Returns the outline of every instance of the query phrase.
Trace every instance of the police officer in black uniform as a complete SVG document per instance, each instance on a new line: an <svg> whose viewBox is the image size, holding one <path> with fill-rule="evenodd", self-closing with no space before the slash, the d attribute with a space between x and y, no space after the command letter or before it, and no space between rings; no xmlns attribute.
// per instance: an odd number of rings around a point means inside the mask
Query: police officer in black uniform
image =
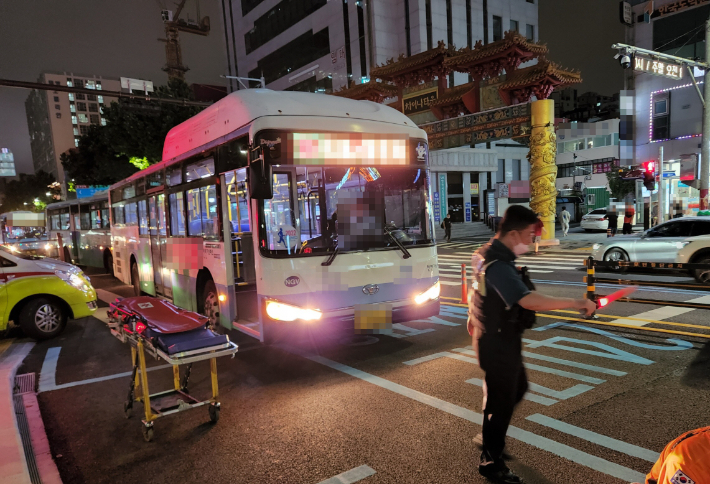
<svg viewBox="0 0 710 484"><path fill-rule="evenodd" d="M551 297L536 292L525 270L516 268L514 259L528 251L535 235L536 214L525 206L513 205L507 209L495 237L473 254L473 290L469 298L468 332L473 336L473 347L478 356L480 368L485 372L483 407L482 450L478 472L494 482L509 484L523 483L521 479L506 466L503 460L506 433L515 408L529 388L522 360L522 332L534 324L535 311L574 308L589 316L596 310L596 304L592 300Z"/></svg>

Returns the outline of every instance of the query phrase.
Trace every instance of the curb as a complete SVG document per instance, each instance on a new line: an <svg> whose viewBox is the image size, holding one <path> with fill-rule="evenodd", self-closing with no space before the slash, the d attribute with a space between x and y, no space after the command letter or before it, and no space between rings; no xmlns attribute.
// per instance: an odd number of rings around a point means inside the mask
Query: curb
<svg viewBox="0 0 710 484"><path fill-rule="evenodd" d="M30 476L22 440L18 426L13 396L15 377L17 370L34 345L34 343L16 343L9 346L0 359L0 474L3 484L28 484L32 482Z"/></svg>
<svg viewBox="0 0 710 484"><path fill-rule="evenodd" d="M63 484L55 462L52 455L40 411L37 399L37 393L33 393L22 394L26 417L29 425L31 445L35 456L36 464L42 484Z"/></svg>

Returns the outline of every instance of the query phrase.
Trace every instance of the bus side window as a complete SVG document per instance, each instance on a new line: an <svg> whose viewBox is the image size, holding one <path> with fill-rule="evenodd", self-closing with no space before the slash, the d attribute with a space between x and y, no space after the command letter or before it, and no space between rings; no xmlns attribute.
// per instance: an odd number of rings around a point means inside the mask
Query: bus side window
<svg viewBox="0 0 710 484"><path fill-rule="evenodd" d="M148 223L147 204L147 200L142 200L138 202L139 220L139 235L148 235Z"/></svg>
<svg viewBox="0 0 710 484"><path fill-rule="evenodd" d="M195 188L186 191L187 205L188 236L201 236L203 233L202 220L200 208L200 188Z"/></svg>
<svg viewBox="0 0 710 484"><path fill-rule="evenodd" d="M185 236L185 229L183 196L182 192L169 194L170 214L171 236Z"/></svg>
<svg viewBox="0 0 710 484"><path fill-rule="evenodd" d="M132 203L128 203L125 207L125 224L129 226L138 226L138 219L136 203L134 202Z"/></svg>
<svg viewBox="0 0 710 484"><path fill-rule="evenodd" d="M89 230L93 228L91 222L91 214L92 212L89 205L81 205L80 208L80 224L75 228L83 230Z"/></svg>
<svg viewBox="0 0 710 484"><path fill-rule="evenodd" d="M114 224L118 225L122 225L125 224L125 220L124 207L122 206L114 206L113 209L113 214Z"/></svg>
<svg viewBox="0 0 710 484"><path fill-rule="evenodd" d="M109 210L106 208L102 208L101 211L101 228L110 228Z"/></svg>

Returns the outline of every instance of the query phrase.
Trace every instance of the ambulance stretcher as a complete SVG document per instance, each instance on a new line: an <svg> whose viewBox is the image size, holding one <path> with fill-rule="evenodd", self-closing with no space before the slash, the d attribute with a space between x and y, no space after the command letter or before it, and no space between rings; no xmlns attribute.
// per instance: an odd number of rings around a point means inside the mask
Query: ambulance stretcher
<svg viewBox="0 0 710 484"><path fill-rule="evenodd" d="M239 348L225 335L217 334L207 328L208 319L196 313L183 310L164 300L146 296L118 299L111 304L108 313L108 325L112 334L124 343L129 343L131 347L132 373L128 397L124 405L125 416L130 419L134 402L143 402L145 413L143 424L143 436L146 441L153 440L153 422L159 418L207 405L210 419L214 424L219 420L220 405L218 398L218 387L216 358L229 355L233 357ZM173 366L173 381L174 389L150 394L145 359L145 352L157 359L161 358ZM189 394L187 388L193 362L210 359L212 398L200 401ZM179 365L188 365L181 379Z"/></svg>

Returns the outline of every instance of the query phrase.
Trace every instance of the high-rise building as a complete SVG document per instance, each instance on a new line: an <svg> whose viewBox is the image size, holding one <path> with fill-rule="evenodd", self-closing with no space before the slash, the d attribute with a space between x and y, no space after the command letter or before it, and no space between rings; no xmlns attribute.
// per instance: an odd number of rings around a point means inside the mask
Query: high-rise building
<svg viewBox="0 0 710 484"><path fill-rule="evenodd" d="M228 75L264 79L268 89L319 92L332 92L354 83L368 82L372 68L402 56L407 57L435 48L441 40L448 46L473 47L479 41L485 44L502 39L506 31L515 30L534 42L538 40L538 0L221 0L221 10L227 48ZM527 147L510 140L432 152L432 179L438 180L433 186L445 197L454 221L473 221L489 207L483 191L494 188L495 184L528 179ZM469 82L468 74L454 72L446 78L449 88ZM239 82L231 79L230 90L239 89Z"/></svg>
<svg viewBox="0 0 710 484"><path fill-rule="evenodd" d="M117 98L104 98L102 90L121 91L120 79L107 78L66 73L46 73L40 74L38 82L45 84L51 84L95 90L97 94L79 94L48 90L33 90L25 103L35 172L41 170L52 174L61 183L65 186L64 172L60 159L61 154L72 148L76 147L80 136L87 133L90 125L105 125L103 114L104 108Z"/></svg>

